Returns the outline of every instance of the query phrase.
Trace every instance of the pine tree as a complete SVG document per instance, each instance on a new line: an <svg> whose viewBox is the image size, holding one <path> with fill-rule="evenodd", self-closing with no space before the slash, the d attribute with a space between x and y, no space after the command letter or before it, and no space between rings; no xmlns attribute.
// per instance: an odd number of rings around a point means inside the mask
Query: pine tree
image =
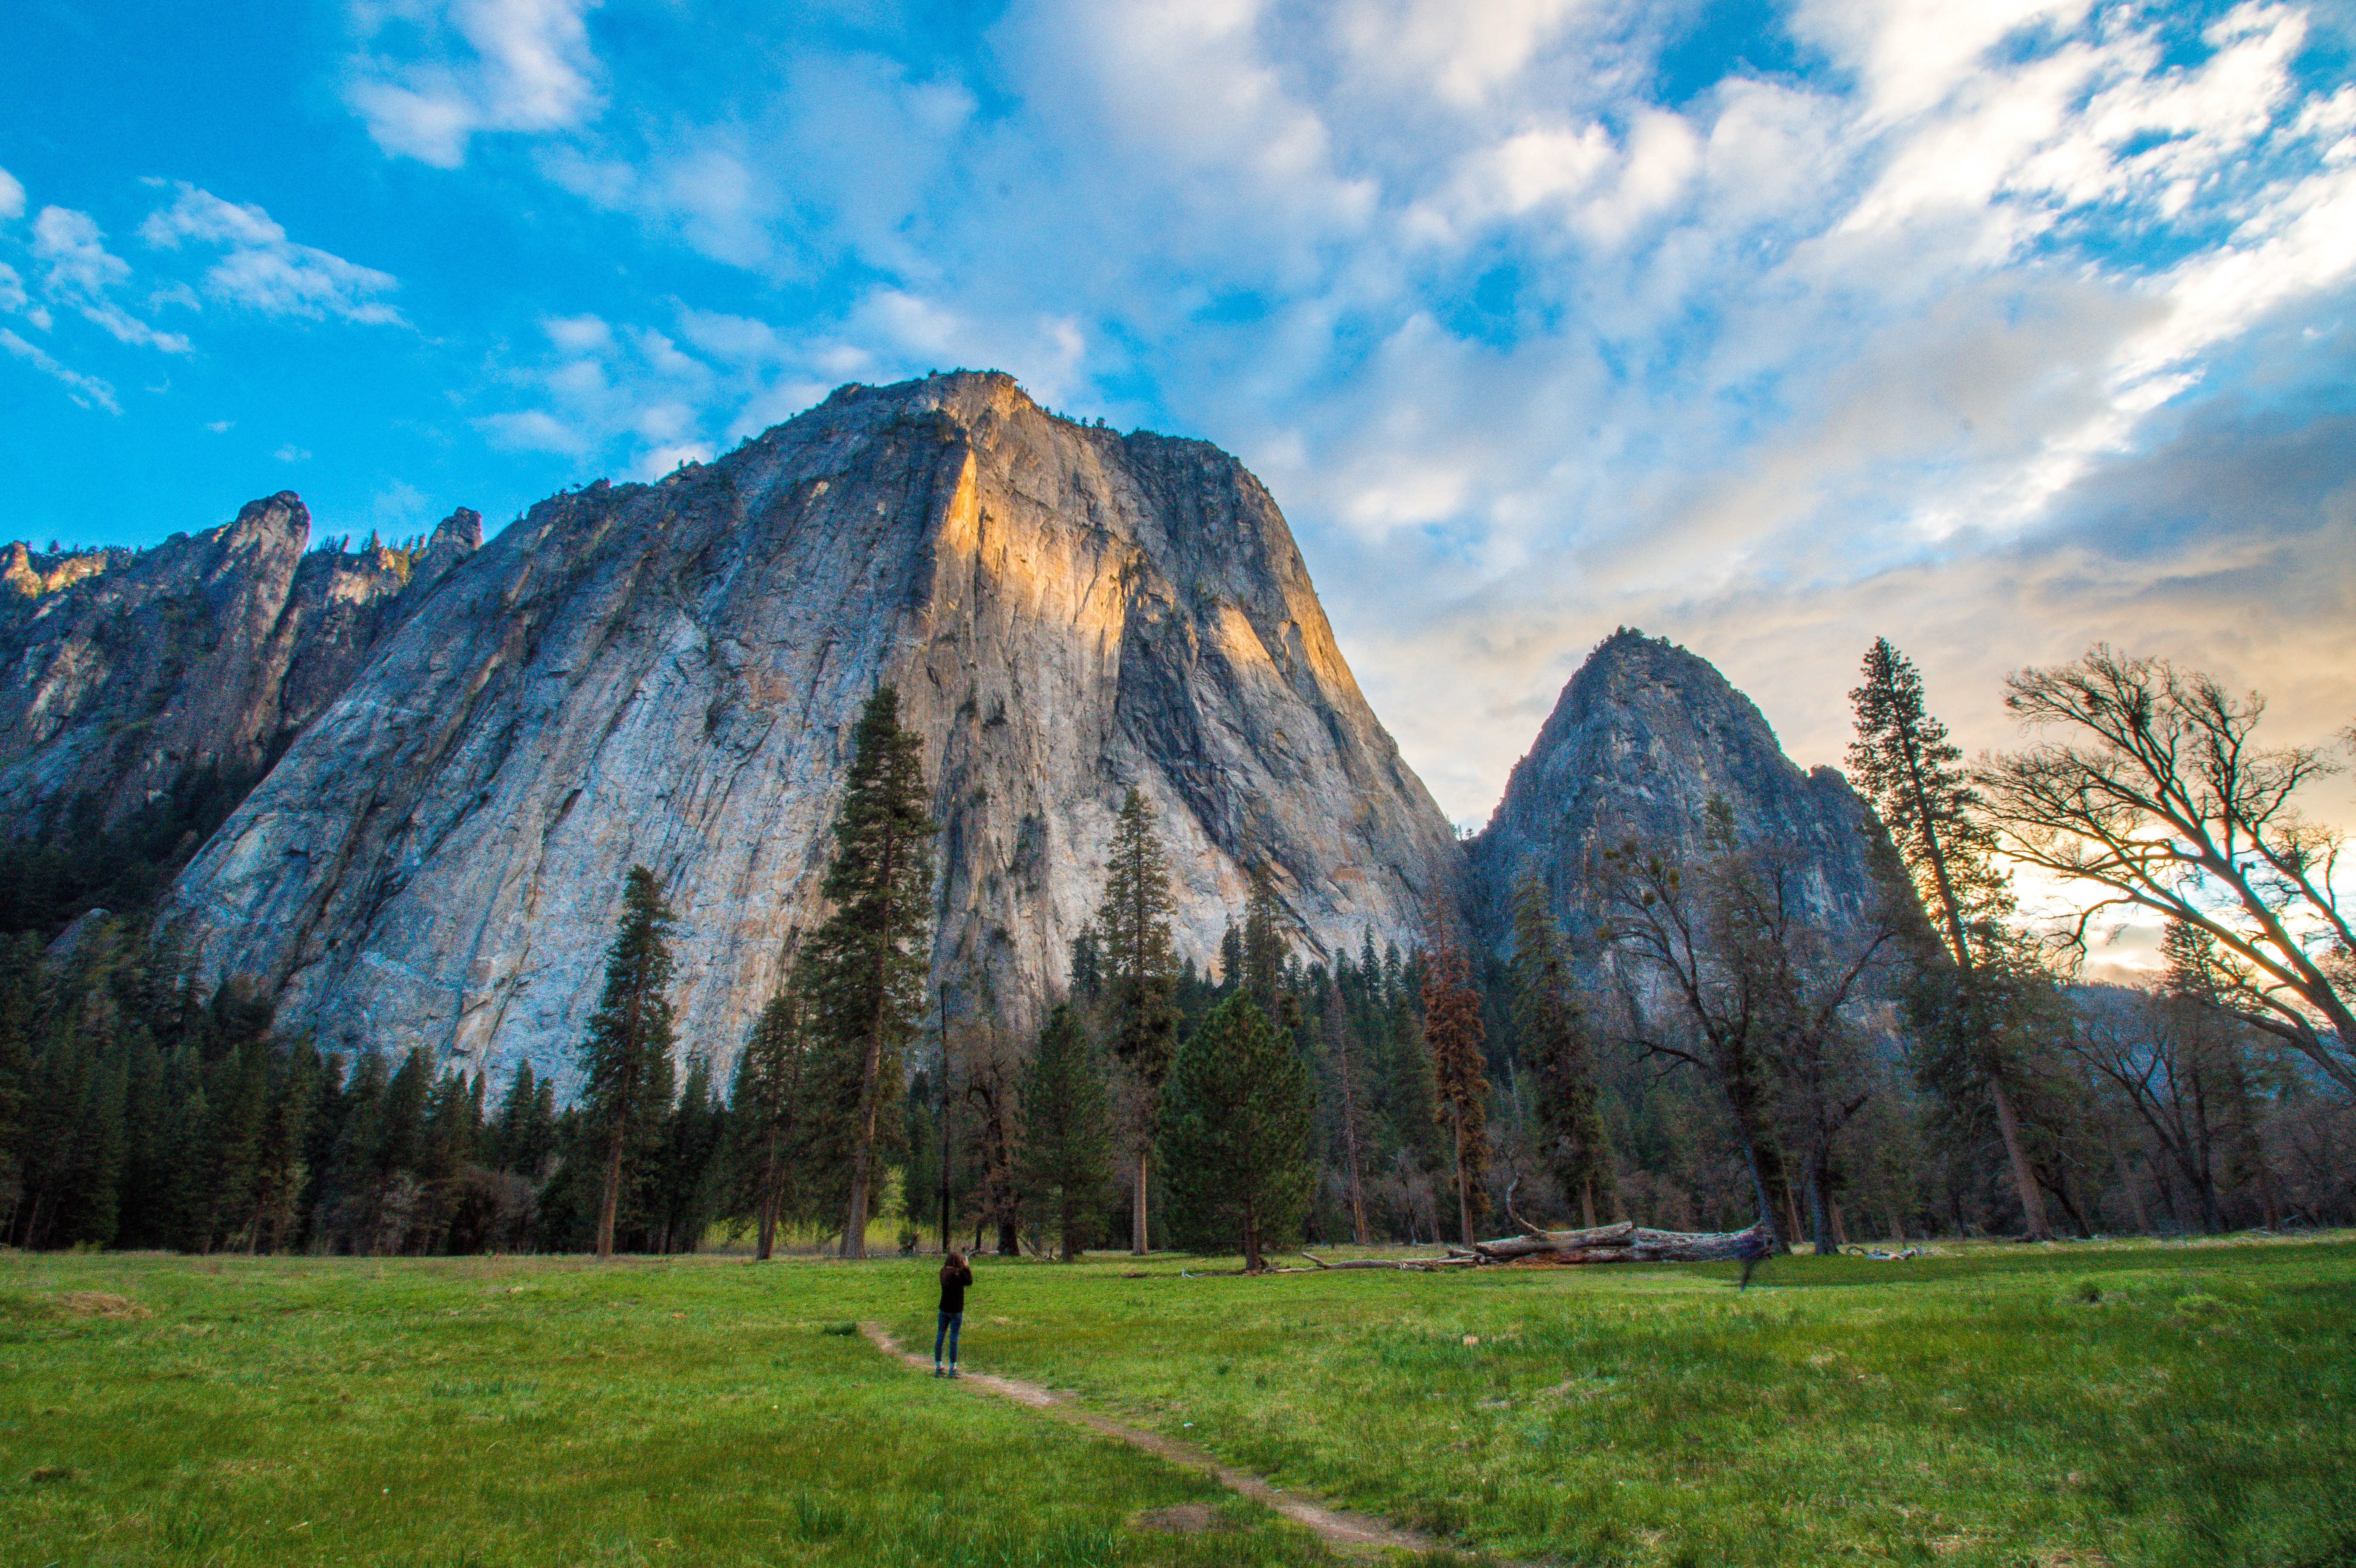
<svg viewBox="0 0 2356 1568"><path fill-rule="evenodd" d="M1284 912L1275 890L1273 875L1264 860L1254 863L1241 944L1243 983L1266 1018L1277 1019L1286 987L1286 965L1289 946L1284 929Z"/></svg>
<svg viewBox="0 0 2356 1568"><path fill-rule="evenodd" d="M736 1209L755 1220L758 1259L771 1259L781 1216L793 1211L794 1179L805 1157L811 1132L808 1048L800 1028L798 993L790 974L755 1021L740 1058L730 1097L730 1125L734 1146L733 1165L737 1176Z"/></svg>
<svg viewBox="0 0 2356 1568"><path fill-rule="evenodd" d="M1094 925L1093 948L1110 997L1111 1051L1130 1083L1136 1157L1131 1193L1131 1254L1143 1257L1149 1250L1148 1205L1151 1157L1162 1091L1176 1045L1180 1013L1173 1003L1176 967L1173 927L1174 910L1166 854L1155 831L1151 811L1142 793L1132 786L1125 798L1108 859L1107 880Z"/></svg>
<svg viewBox="0 0 2356 1568"><path fill-rule="evenodd" d="M1615 1192L1612 1161L1600 1114L1591 1043L1561 935L1547 905L1545 886L1535 875L1524 875L1515 892L1514 1018L1520 1051L1537 1079L1548 1158L1565 1200L1578 1203L1582 1224L1591 1229L1612 1205Z"/></svg>
<svg viewBox="0 0 2356 1568"><path fill-rule="evenodd" d="M657 1167L658 1192L654 1210L661 1253L691 1253L697 1250L711 1217L713 1197L712 1180L724 1127L724 1109L714 1094L709 1058L700 1051L692 1057L677 1103L669 1118Z"/></svg>
<svg viewBox="0 0 2356 1568"><path fill-rule="evenodd" d="M1475 1240L1472 1218L1488 1208L1484 1179L1487 1164L1485 1110L1487 1093L1481 997L1471 985L1469 961L1455 943L1443 937L1427 959L1422 989L1425 1037L1430 1051L1438 1115L1451 1134L1451 1166L1459 1202L1461 1240L1468 1247Z"/></svg>
<svg viewBox="0 0 2356 1568"><path fill-rule="evenodd" d="M1184 1243L1204 1247L1241 1243L1247 1271L1258 1272L1266 1248L1288 1243L1297 1232L1312 1183L1309 1161L1310 1095L1301 1058L1245 993L1222 1002L1178 1051L1164 1093L1162 1160L1170 1193L1173 1228Z"/></svg>
<svg viewBox="0 0 2356 1568"><path fill-rule="evenodd" d="M1358 1033L1352 1024L1340 984L1329 980L1323 1020L1326 1055L1334 1076L1335 1127L1340 1141L1344 1185L1355 1242L1363 1247L1371 1242L1365 1194L1365 1172L1373 1155L1372 1125L1365 1061Z"/></svg>
<svg viewBox="0 0 2356 1568"><path fill-rule="evenodd" d="M1926 966L1927 995L1916 997L1917 1020L1946 1039L1933 1042L1961 1059L1945 1072L1933 1062L1931 1075L1951 1090L1974 1083L1990 1097L2030 1240L2044 1240L2051 1234L2016 1103L2017 1067L2008 1057L2002 1018L2018 1008L2007 1005L2004 921L2014 907L2008 879L1995 860L1996 837L1980 814L1980 802L1944 726L1927 712L1920 673L1887 639L1878 639L1864 659L1864 684L1851 692L1858 733L1847 758L1852 779L1885 824L1916 896L1939 933L1943 961Z"/></svg>
<svg viewBox="0 0 2356 1568"><path fill-rule="evenodd" d="M844 800L834 828L838 849L822 891L834 912L811 938L803 965L812 1029L855 1067L855 1098L847 1105L850 1184L841 1248L845 1257L863 1257L872 1185L876 1178L878 1131L892 1126L901 1085L901 1051L916 1032L923 1010L931 929L931 840L939 828L927 814L918 735L899 724L896 689L879 686L857 724Z"/></svg>
<svg viewBox="0 0 2356 1568"><path fill-rule="evenodd" d="M1095 927L1084 925L1069 944L1070 992L1076 1001L1091 1002L1098 998L1102 989L1101 944Z"/></svg>
<svg viewBox="0 0 2356 1568"><path fill-rule="evenodd" d="M607 956L604 991L584 1043L584 1111L597 1140L604 1173L594 1243L599 1259L610 1259L626 1166L658 1138L671 1093L672 1008L669 994L674 966L667 939L673 917L650 870L634 865L626 878L623 918Z"/></svg>
<svg viewBox="0 0 2356 1568"><path fill-rule="evenodd" d="M520 1061L501 1102L487 1138L487 1161L497 1170L531 1173L531 1168L522 1162L523 1147L537 1096L537 1086L530 1061Z"/></svg>
<svg viewBox="0 0 2356 1568"><path fill-rule="evenodd" d="M307 1177L305 1155L321 1084L322 1070L319 1056L307 1038L301 1038L279 1060L262 1131L246 1240L248 1252L276 1253L292 1244L300 1229L302 1199Z"/></svg>
<svg viewBox="0 0 2356 1568"><path fill-rule="evenodd" d="M1017 1162L1017 1181L1025 1203L1054 1216L1061 1257L1068 1263L1097 1240L1104 1200L1112 1183L1109 1107L1103 1072L1069 1004L1059 1004L1052 1010L1034 1053L1023 1068L1019 1096L1023 1140Z"/></svg>
<svg viewBox="0 0 2356 1568"><path fill-rule="evenodd" d="M202 1225L201 1247L208 1252L218 1246L231 1245L246 1251L262 1155L270 1093L273 1049L266 1036L243 1038L212 1072L211 1117L204 1137L211 1164L204 1183L208 1207Z"/></svg>

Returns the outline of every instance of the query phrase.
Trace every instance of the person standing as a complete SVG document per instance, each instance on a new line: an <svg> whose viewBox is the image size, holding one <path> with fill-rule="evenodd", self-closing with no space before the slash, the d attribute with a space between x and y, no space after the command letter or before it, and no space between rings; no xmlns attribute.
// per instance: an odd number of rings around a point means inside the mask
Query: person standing
<svg viewBox="0 0 2356 1568"><path fill-rule="evenodd" d="M972 1274L962 1253L952 1249L939 1273L940 1293L935 1349L935 1377L957 1377L958 1347L963 1314L965 1291L972 1283ZM946 1341L948 1359L945 1371L941 1354Z"/></svg>

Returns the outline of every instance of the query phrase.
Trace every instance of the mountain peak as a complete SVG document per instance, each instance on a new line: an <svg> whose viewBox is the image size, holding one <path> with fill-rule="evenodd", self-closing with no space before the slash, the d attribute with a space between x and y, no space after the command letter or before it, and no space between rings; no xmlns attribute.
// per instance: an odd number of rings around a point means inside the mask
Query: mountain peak
<svg viewBox="0 0 2356 1568"><path fill-rule="evenodd" d="M595 485L543 500L445 580L182 875L169 913L213 972L254 974L289 1023L312 1025L328 1048L423 1046L486 1066L570 1074L628 868L649 866L679 913L681 1031L726 1056L775 988L796 934L815 926L853 721L876 685L894 685L923 751L942 834L935 980L997 996L1015 1028L1063 983L1070 941L1093 915L1116 814L1132 785L1149 798L1173 857L1182 950L1207 963L1258 863L1270 867L1301 950L1356 947L1365 927L1405 943L1459 898L1462 862L1448 825L1359 694L1276 504L1234 459L1205 443L1118 432L1047 414L1002 372L959 371L884 388L850 387L723 457L652 485Z"/></svg>
<svg viewBox="0 0 2356 1568"><path fill-rule="evenodd" d="M1811 898L1829 915L1860 912L1873 894L1866 863L1871 815L1834 769L1804 773L1786 758L1763 714L1708 660L1677 645L1624 626L1600 643L1565 687L1529 754L1516 763L1492 821L1470 845L1477 926L1494 945L1509 946L1511 887L1526 871L1539 874L1552 890L1558 917L1575 923L1586 864L1599 849L1630 837L1688 857L1701 852L1706 807L1713 795L1727 801L1743 839L1773 838L1803 848L1812 865Z"/></svg>

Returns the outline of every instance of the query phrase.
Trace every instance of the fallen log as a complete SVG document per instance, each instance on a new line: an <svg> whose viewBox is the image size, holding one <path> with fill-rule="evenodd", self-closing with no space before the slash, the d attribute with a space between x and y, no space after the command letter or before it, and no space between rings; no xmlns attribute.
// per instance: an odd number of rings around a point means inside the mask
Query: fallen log
<svg viewBox="0 0 2356 1568"><path fill-rule="evenodd" d="M1565 1266L1620 1263L1732 1261L1754 1264L1772 1252L1772 1236L1763 1221L1741 1232L1700 1233L1657 1231L1625 1222L1590 1229L1546 1232L1475 1243L1471 1248L1450 1245L1439 1258L1324 1260L1304 1253L1300 1254L1324 1270L1391 1270L1411 1272L1515 1264Z"/></svg>
<svg viewBox="0 0 2356 1568"><path fill-rule="evenodd" d="M1503 1262L1529 1258L1546 1258L1563 1263L1738 1261L1767 1255L1772 1245L1772 1234L1762 1221L1738 1232L1695 1233L1657 1231L1625 1222L1613 1226L1505 1238L1475 1243L1473 1252L1485 1261Z"/></svg>

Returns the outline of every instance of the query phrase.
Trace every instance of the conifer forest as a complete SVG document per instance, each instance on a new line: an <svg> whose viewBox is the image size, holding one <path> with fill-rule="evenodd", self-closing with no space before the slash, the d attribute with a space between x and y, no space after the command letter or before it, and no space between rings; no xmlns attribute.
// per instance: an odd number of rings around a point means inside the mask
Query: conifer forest
<svg viewBox="0 0 2356 1568"><path fill-rule="evenodd" d="M1170 849L1135 789L1120 811L1097 913L1068 951L1068 985L1024 1028L983 981L931 985L934 795L894 688L878 688L861 718L825 889L831 916L805 934L744 1040L692 1039L673 1018L676 916L653 873L631 870L594 1021L564 1071L470 1072L425 1052L325 1051L236 976L208 987L151 923L157 894L251 783L211 772L114 828L76 810L0 855L0 1225L13 1246L368 1255L867 1248L871 1239L1045 1256L1167 1247L1238 1253L1256 1270L1299 1245L1466 1243L1536 1222L1727 1232L1765 1220L1784 1249L1901 1248L1929 1236L2181 1234L2356 1224L2356 975L2329 835L2297 814L2298 786L2333 769L2329 753L2261 747L2254 709L2196 674L2097 650L2074 666L2017 675L2004 699L2036 725L2029 747L1967 766L1901 651L1882 641L1863 660L1847 773L1869 813L1874 897L1862 912L1827 910L1794 848L1750 831L1722 799L1674 838L1599 837L1569 890L1527 873L1513 887L1508 944L1476 945L1450 911L1433 910L1424 941L1307 949L1261 867L1211 956L1180 956L1173 937ZM2141 987L2083 978L2104 912L2060 923L2024 912L2016 879L2031 866L2165 923L2165 972Z"/></svg>

